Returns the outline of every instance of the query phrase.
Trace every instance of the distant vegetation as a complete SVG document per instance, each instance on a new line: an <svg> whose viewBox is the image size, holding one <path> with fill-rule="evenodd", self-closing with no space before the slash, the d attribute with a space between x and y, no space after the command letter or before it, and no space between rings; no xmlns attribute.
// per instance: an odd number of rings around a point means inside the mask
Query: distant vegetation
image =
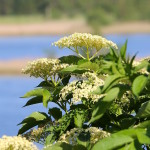
<svg viewBox="0 0 150 150"><path fill-rule="evenodd" d="M150 1L148 0L87 0L35 0L0 0L0 15L32 15L42 15L48 18L56 19L65 17L70 18L72 18L78 16L83 16L90 24L95 26L101 24L109 24L115 21L120 21L141 20L150 20L150 11L149 7L150 5Z"/></svg>

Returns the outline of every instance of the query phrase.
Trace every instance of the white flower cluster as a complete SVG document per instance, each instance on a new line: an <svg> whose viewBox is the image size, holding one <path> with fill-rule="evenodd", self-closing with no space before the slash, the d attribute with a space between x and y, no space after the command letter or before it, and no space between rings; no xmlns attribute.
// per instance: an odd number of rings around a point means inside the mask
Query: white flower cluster
<svg viewBox="0 0 150 150"><path fill-rule="evenodd" d="M54 43L56 47L57 46L61 48L68 47L66 48L74 47L74 48L78 46L79 47L94 48L98 51L103 48L109 48L111 46L117 49L117 45L111 41L108 40L102 37L97 35L93 35L88 33L75 33L67 37L62 38L56 42Z"/></svg>
<svg viewBox="0 0 150 150"><path fill-rule="evenodd" d="M91 93L96 90L99 86L104 84L104 81L98 78L95 73L93 73L87 72L83 74L82 77L85 80L78 81L74 81L65 86L60 92L60 101L63 100L65 100L68 94L72 94L73 96L72 100L72 104L75 103L76 103L80 102L82 98L86 98L88 100L92 100L92 102L96 102L99 99L105 95L99 95Z"/></svg>
<svg viewBox="0 0 150 150"><path fill-rule="evenodd" d="M101 139L106 138L104 137L109 137L110 135L111 134L107 132L102 130L95 127L91 127L86 129L78 128L74 128L69 131L66 132L66 134L64 134L60 137L58 142L65 142L72 145L77 145L77 138L81 132L89 132L90 134L90 143L93 144L100 140Z"/></svg>
<svg viewBox="0 0 150 150"><path fill-rule="evenodd" d="M22 72L25 74L30 74L30 76L33 76L37 78L38 77L40 77L44 79L54 75L55 74L62 69L67 67L69 65L67 64L60 64L60 60L56 59L40 58L42 59L38 59L28 63L28 64L25 69L22 69Z"/></svg>
<svg viewBox="0 0 150 150"><path fill-rule="evenodd" d="M0 140L0 150L38 150L36 146L31 142L30 142L24 138L20 136L16 136L12 137L8 136L3 136Z"/></svg>

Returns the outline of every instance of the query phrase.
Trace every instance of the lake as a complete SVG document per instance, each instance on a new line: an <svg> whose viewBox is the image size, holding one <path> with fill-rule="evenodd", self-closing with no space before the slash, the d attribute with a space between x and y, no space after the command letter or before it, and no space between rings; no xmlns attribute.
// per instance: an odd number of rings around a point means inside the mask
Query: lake
<svg viewBox="0 0 150 150"><path fill-rule="evenodd" d="M41 79L36 79L23 76L0 76L0 113L0 137L3 135L9 135L11 136L16 135L19 128L17 124L21 122L23 118L24 118L34 111L42 111L47 112L47 108L43 108L41 104L24 108L21 107L26 103L27 99L18 98L22 96L27 92L37 86ZM49 56L54 57L60 57L60 56L72 54L72 52L66 49L59 50L57 47L51 46L51 43L59 39L59 36L36 36L26 37L28 36L21 37L17 36L15 37L0 37L0 60L5 60L25 58L36 58ZM128 53L133 56L138 51L138 58L145 57L149 55L150 57L150 34L136 34L134 35L106 35L105 37L110 40L111 40L121 46L128 38Z"/></svg>

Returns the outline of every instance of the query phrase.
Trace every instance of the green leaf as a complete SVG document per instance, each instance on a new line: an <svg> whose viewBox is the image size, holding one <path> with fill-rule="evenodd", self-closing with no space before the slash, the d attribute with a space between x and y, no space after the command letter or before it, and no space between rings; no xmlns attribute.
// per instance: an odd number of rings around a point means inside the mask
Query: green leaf
<svg viewBox="0 0 150 150"><path fill-rule="evenodd" d="M132 142L133 142L133 138L129 137L131 136L123 135L118 136L114 135L110 136L112 137L105 138L96 143L93 147L92 150L111 150L117 148L117 147L122 146L126 144L128 144Z"/></svg>
<svg viewBox="0 0 150 150"><path fill-rule="evenodd" d="M88 149L90 145L90 133L88 132L81 132L77 138L77 142L78 144L83 146Z"/></svg>
<svg viewBox="0 0 150 150"><path fill-rule="evenodd" d="M28 101L23 107L24 107L35 104L42 103L43 101L43 97L41 96L36 96L38 97L34 97L29 100Z"/></svg>
<svg viewBox="0 0 150 150"><path fill-rule="evenodd" d="M49 91L45 89L43 91L43 107L44 105L47 109L48 103L50 101L51 97L51 95Z"/></svg>
<svg viewBox="0 0 150 150"><path fill-rule="evenodd" d="M22 97L20 98L27 98L35 96L42 96L43 94L43 89L39 88L37 89L35 89L28 92Z"/></svg>
<svg viewBox="0 0 150 150"><path fill-rule="evenodd" d="M132 87L132 91L134 95L138 97L141 92L144 88L145 87L148 80L148 78L143 75L139 75L141 76L136 77L133 82Z"/></svg>
<svg viewBox="0 0 150 150"><path fill-rule="evenodd" d="M126 56L127 44L128 41L126 40L125 44L122 46L120 50L120 54L122 59L125 60Z"/></svg>
<svg viewBox="0 0 150 150"><path fill-rule="evenodd" d="M104 88L103 86L102 92L106 91L108 88L109 88L115 83L123 77L124 76L118 75L110 75L112 76L108 76L105 81Z"/></svg>
<svg viewBox="0 0 150 150"><path fill-rule="evenodd" d="M64 142L58 142L52 146L47 146L49 147L44 148L44 150L72 150L72 146L71 145Z"/></svg>
<svg viewBox="0 0 150 150"><path fill-rule="evenodd" d="M102 90L101 91L101 87L97 87L97 89L89 93L94 94L100 95Z"/></svg>
<svg viewBox="0 0 150 150"><path fill-rule="evenodd" d="M27 117L20 123L18 125L30 122L30 120L40 121L48 119L48 117L46 113L40 112L34 112Z"/></svg>
<svg viewBox="0 0 150 150"><path fill-rule="evenodd" d="M136 117L143 118L150 117L150 101L143 103L138 112L136 116Z"/></svg>
<svg viewBox="0 0 150 150"><path fill-rule="evenodd" d="M46 146L54 143L56 139L56 137L54 133L49 134L46 138L45 143Z"/></svg>
<svg viewBox="0 0 150 150"><path fill-rule="evenodd" d="M22 127L19 129L18 134L21 134L25 132L35 126L45 122L49 119L46 113L38 112L34 112L31 114L20 123L18 125L22 124Z"/></svg>
<svg viewBox="0 0 150 150"><path fill-rule="evenodd" d="M19 129L18 133L19 134L17 135L22 134L35 126L41 123L39 122L37 122L32 119L30 119L30 122L23 124L21 128Z"/></svg>
<svg viewBox="0 0 150 150"><path fill-rule="evenodd" d="M145 128L143 129L148 128L150 127L150 120L142 122L135 126L135 128Z"/></svg>
<svg viewBox="0 0 150 150"><path fill-rule="evenodd" d="M54 119L59 120L62 116L62 112L59 108L55 107L48 110L50 111L48 113L53 116Z"/></svg>
<svg viewBox="0 0 150 150"><path fill-rule="evenodd" d="M110 106L115 98L117 98L118 95L120 90L118 89L120 88L112 88L112 89L108 91L107 95L102 99L104 100L101 100L97 103L96 104L93 110L92 117L90 121L89 120L89 124L101 118L105 112Z"/></svg>
<svg viewBox="0 0 150 150"><path fill-rule="evenodd" d="M71 66L70 66L61 70L60 72L63 73L67 74L70 73L76 73L81 74L89 70L84 68L79 68L78 65L73 65Z"/></svg>
<svg viewBox="0 0 150 150"><path fill-rule="evenodd" d="M78 68L81 68L93 71L97 71L99 68L99 66L95 63L93 63L89 61L85 61L84 63L80 63L78 66Z"/></svg>
<svg viewBox="0 0 150 150"><path fill-rule="evenodd" d="M118 150L137 150L135 146L135 144L136 143L132 142L131 143L126 145L121 148L117 149Z"/></svg>
<svg viewBox="0 0 150 150"><path fill-rule="evenodd" d="M50 87L50 85L53 86L53 85L52 81L46 82L48 81L43 81L36 87Z"/></svg>
<svg viewBox="0 0 150 150"><path fill-rule="evenodd" d="M43 101L42 99L43 103L43 106L46 107L47 107L49 100L50 102L51 96L51 95L49 91L45 89L39 88L37 89L35 89L30 91L25 94L22 98L27 98L35 96L43 96Z"/></svg>
<svg viewBox="0 0 150 150"><path fill-rule="evenodd" d="M147 62L149 61L143 61L137 66L136 66L134 70L135 72L139 71L144 68L147 68L149 63Z"/></svg>
<svg viewBox="0 0 150 150"><path fill-rule="evenodd" d="M59 59L61 62L62 63L66 63L70 65L72 64L76 65L77 64L79 60L80 60L82 59L77 56L71 55L68 56L64 56L59 58Z"/></svg>
<svg viewBox="0 0 150 150"><path fill-rule="evenodd" d="M137 130L137 135L138 141L142 144L150 144L150 137L148 137L145 133L139 132Z"/></svg>
<svg viewBox="0 0 150 150"><path fill-rule="evenodd" d="M86 119L87 111L83 110L75 110L74 119L74 123L77 128L82 128L83 124L84 123Z"/></svg>

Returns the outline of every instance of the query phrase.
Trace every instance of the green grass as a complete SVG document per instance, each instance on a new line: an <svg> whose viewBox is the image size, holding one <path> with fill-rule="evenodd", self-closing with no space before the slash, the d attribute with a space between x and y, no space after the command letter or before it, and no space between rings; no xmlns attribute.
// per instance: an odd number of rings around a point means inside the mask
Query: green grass
<svg viewBox="0 0 150 150"><path fill-rule="evenodd" d="M43 22L48 21L48 18L41 15L13 15L9 16L0 16L0 24L14 24L18 23L16 24L32 23L39 23Z"/></svg>

